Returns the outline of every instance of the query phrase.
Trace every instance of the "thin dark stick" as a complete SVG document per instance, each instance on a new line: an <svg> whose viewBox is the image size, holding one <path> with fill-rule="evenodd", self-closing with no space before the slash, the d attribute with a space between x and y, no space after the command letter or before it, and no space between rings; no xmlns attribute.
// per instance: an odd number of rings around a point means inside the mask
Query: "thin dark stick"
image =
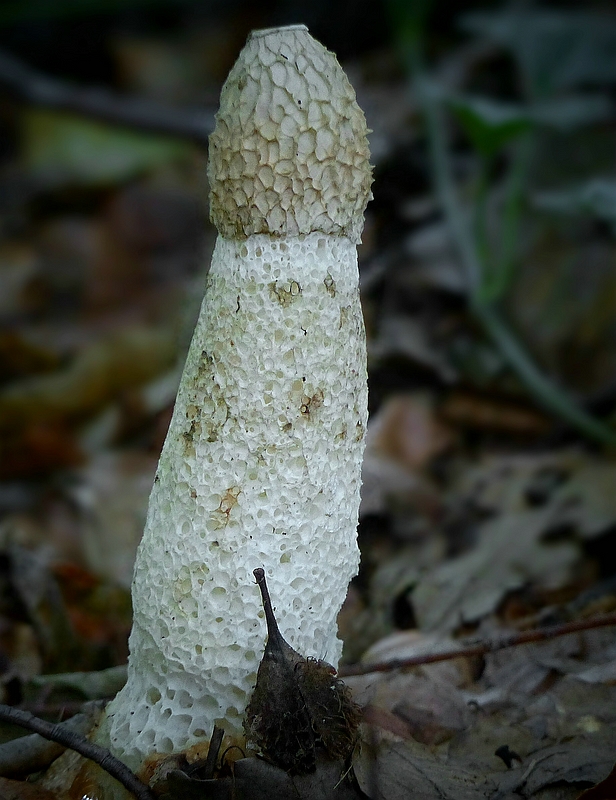
<svg viewBox="0 0 616 800"><path fill-rule="evenodd" d="M103 88L79 86L38 72L10 54L0 51L0 86L29 103L50 108L71 111L117 124L147 131L173 135L192 140L206 146L208 136L214 126L214 110L210 108L176 108L137 97L126 97Z"/></svg>
<svg viewBox="0 0 616 800"><path fill-rule="evenodd" d="M260 589L266 621L269 641L273 644L279 644L284 640L279 630L277 622L274 614L263 568L257 568L252 572Z"/></svg>
<svg viewBox="0 0 616 800"><path fill-rule="evenodd" d="M582 631L596 628L616 625L616 613L602 616L509 635L502 638L475 643L464 644L458 649L439 653L419 655L405 659L396 659L384 662L377 662L370 664L354 664L341 666L339 673L341 677L369 674L375 672L383 672L460 658L483 655L504 649L529 643L542 641Z"/></svg>
<svg viewBox="0 0 616 800"><path fill-rule="evenodd" d="M34 716L27 712L0 703L0 720L28 729L50 740L55 741L77 752L96 763L118 781L139 800L154 800L154 796L148 787L122 762L116 758L107 750L91 742L84 737L58 724L51 723Z"/></svg>
<svg viewBox="0 0 616 800"><path fill-rule="evenodd" d="M209 779L213 778L217 760L224 735L224 730L221 728L215 725L213 731L204 768L204 778Z"/></svg>
<svg viewBox="0 0 616 800"><path fill-rule="evenodd" d="M84 705L82 700L48 703L37 701L31 703L25 702L20 703L20 709L31 713L36 716L40 715L59 716L63 720L70 718L78 713Z"/></svg>

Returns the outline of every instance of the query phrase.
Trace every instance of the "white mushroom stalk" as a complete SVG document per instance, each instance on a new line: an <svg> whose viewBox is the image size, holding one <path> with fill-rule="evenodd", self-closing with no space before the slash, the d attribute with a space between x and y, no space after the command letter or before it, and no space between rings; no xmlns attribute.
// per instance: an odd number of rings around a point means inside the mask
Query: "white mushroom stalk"
<svg viewBox="0 0 616 800"><path fill-rule="evenodd" d="M260 598L252 573L257 566L265 569L281 633L298 652L337 664L341 651L335 620L359 561L356 533L367 404L365 338L359 298L356 248L371 184L366 124L353 90L335 58L300 26L253 32L226 81L210 147L211 217L219 232L204 299L150 499L147 521L136 562L132 591L134 611L127 685L109 706L102 735L129 766L137 769L149 755L181 751L210 737L215 723L238 738L267 637Z"/></svg>

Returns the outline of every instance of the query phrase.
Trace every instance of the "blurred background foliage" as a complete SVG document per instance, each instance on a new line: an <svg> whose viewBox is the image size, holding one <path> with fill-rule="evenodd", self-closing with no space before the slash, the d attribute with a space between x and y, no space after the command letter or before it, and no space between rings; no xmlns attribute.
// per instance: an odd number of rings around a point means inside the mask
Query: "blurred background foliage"
<svg viewBox="0 0 616 800"><path fill-rule="evenodd" d="M215 232L207 220L206 142L222 83L250 29L301 22L342 60L370 126L375 180L360 255L361 288L368 334L371 420L360 530L364 565L343 626L352 658L389 630L427 624L422 598L440 559L457 557L478 542L486 514L507 517L540 495L570 501L569 480L587 516L603 520L559 561L549 586L570 585L575 559L591 559L583 580L589 585L602 570L602 545L587 544L614 524L615 511L597 488L613 481L616 393L616 20L612 3L452 2L448 0L296 0L250 3L245 0L24 0L0 4L0 542L1 650L5 695L19 699L37 673L67 670L67 650L52 646L55 631L70 644L70 665L85 669L123 663L130 618L128 587L156 461L167 428L184 357L201 298ZM509 471L519 502L481 505L479 482L501 479L503 452L531 459ZM537 571L520 579L507 561L502 591L489 585L483 615L521 584L542 582ZM537 516L530 529L527 560L546 565L545 522ZM56 589L33 594L24 576L36 567ZM489 463L476 486L462 480L485 458ZM413 566L398 556L413 545ZM422 578L414 606L409 590Z"/></svg>

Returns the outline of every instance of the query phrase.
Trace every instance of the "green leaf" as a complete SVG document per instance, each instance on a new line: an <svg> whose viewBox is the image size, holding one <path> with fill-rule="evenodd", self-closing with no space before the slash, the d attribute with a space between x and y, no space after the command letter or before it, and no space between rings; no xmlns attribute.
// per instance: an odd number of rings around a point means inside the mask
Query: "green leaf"
<svg viewBox="0 0 616 800"><path fill-rule="evenodd" d="M603 122L611 118L613 114L612 105L607 96L596 94L578 95L559 97L559 98L534 105L529 110L531 118L538 123L555 129L564 132L587 125Z"/></svg>
<svg viewBox="0 0 616 800"><path fill-rule="evenodd" d="M405 0L387 0L386 7L391 23L391 28L399 47L404 48L413 47L424 35L427 18L434 4L432 0L415 0L411 4Z"/></svg>
<svg viewBox="0 0 616 800"><path fill-rule="evenodd" d="M527 111L523 107L494 100L487 98L467 96L463 97L459 96L450 100L450 104L476 150L487 159L491 158L509 142L513 140L530 127L532 121Z"/></svg>
<svg viewBox="0 0 616 800"><path fill-rule="evenodd" d="M489 159L505 146L534 125L541 125L565 132L584 125L603 121L609 118L612 112L610 101L604 95L573 95L527 106L504 102L485 97L467 96L456 96L448 100L476 150L485 158Z"/></svg>
<svg viewBox="0 0 616 800"><path fill-rule="evenodd" d="M86 184L112 184L129 179L173 162L189 162L194 156L194 147L187 143L159 135L145 134L72 115L68 113L36 108L28 108L23 111L22 122L22 156L27 168L41 179L52 184L71 182Z"/></svg>
<svg viewBox="0 0 616 800"><path fill-rule="evenodd" d="M534 201L536 206L546 210L569 214L590 214L611 224L613 231L616 236L616 181L612 179L594 178L579 186L563 190L543 192L535 196Z"/></svg>

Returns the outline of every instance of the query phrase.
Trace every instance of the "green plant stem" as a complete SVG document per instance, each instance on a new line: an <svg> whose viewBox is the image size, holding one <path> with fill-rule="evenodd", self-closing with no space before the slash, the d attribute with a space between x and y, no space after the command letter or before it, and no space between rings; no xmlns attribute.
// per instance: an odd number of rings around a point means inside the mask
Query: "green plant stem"
<svg viewBox="0 0 616 800"><path fill-rule="evenodd" d="M500 314L494 302L485 298L482 291L482 271L476 245L470 234L468 224L459 204L451 171L442 110L434 89L426 82L417 53L409 55L408 62L411 66L419 101L426 121L435 186L461 258L470 292L471 309L503 356L521 380L544 407L568 422L586 436L603 444L616 445L616 431L580 408L575 403L565 392L548 378L534 362ZM516 234L521 192L521 187L514 182L511 192L511 209L509 213L509 236L513 240ZM513 253L513 241L507 244L507 253ZM507 271L511 269L512 256L508 254ZM522 184L522 165L518 180Z"/></svg>
<svg viewBox="0 0 616 800"><path fill-rule="evenodd" d="M475 193L474 229L478 261L481 271L480 290L483 295L488 292L495 279L493 272L494 266L490 253L488 237L488 210L489 180L491 160L481 155L479 162L479 171Z"/></svg>
<svg viewBox="0 0 616 800"><path fill-rule="evenodd" d="M427 123L428 137L434 180L439 198L443 206L448 223L453 235L454 243L459 251L468 286L472 296L478 295L482 282L481 269L467 223L459 207L447 155L447 144L445 136L445 126L442 119L443 110L433 97L435 91L421 74L417 74L415 82L420 103ZM413 72L418 68L414 65Z"/></svg>
<svg viewBox="0 0 616 800"><path fill-rule="evenodd" d="M496 302L504 296L512 284L514 275L516 247L519 233L519 225L523 204L524 189L530 165L534 138L531 133L527 133L519 143L514 154L507 185L502 224L500 260L495 275L494 281L485 297L486 302Z"/></svg>
<svg viewBox="0 0 616 800"><path fill-rule="evenodd" d="M616 431L586 412L572 401L569 396L547 377L533 361L502 318L494 305L481 304L474 307L475 313L486 331L521 380L547 410L552 411L588 437L605 444L616 446Z"/></svg>

